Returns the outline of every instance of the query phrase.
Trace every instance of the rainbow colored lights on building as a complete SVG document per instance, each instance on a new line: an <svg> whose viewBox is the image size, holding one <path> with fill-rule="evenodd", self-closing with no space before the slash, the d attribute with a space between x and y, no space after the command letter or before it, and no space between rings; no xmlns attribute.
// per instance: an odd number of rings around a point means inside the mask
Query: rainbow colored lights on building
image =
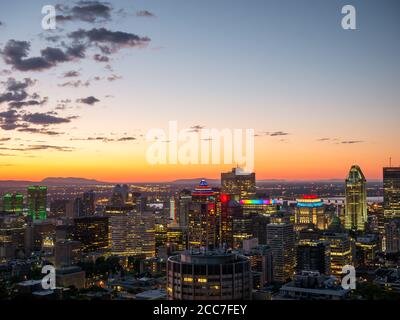
<svg viewBox="0 0 400 320"><path fill-rule="evenodd" d="M300 207L310 207L308 208L320 207L324 205L324 204L323 200L319 198L315 195L304 195L301 199L297 199L297 206Z"/></svg>
<svg viewBox="0 0 400 320"><path fill-rule="evenodd" d="M248 199L244 200L240 200L240 204L243 205L273 205L278 203L278 201L274 199L251 199L247 200Z"/></svg>
<svg viewBox="0 0 400 320"><path fill-rule="evenodd" d="M214 196L215 194L211 187L208 184L205 180L201 180L198 186L197 185L194 191L192 191L192 196Z"/></svg>

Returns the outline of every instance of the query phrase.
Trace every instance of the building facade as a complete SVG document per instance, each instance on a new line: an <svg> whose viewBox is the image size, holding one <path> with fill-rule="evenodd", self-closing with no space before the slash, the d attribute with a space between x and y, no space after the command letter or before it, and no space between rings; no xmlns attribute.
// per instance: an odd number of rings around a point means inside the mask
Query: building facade
<svg viewBox="0 0 400 320"><path fill-rule="evenodd" d="M350 170L347 178L345 182L345 227L347 230L364 231L367 220L366 180L359 166L353 165Z"/></svg>
<svg viewBox="0 0 400 320"><path fill-rule="evenodd" d="M169 257L167 264L167 292L169 300L247 300L251 299L252 286L250 262L248 258L234 254L216 251L200 252L195 253L189 251L182 254Z"/></svg>

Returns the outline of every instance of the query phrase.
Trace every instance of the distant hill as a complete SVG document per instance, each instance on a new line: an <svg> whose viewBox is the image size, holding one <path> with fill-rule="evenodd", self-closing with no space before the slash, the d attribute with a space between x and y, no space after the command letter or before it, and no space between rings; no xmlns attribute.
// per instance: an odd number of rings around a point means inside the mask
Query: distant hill
<svg viewBox="0 0 400 320"><path fill-rule="evenodd" d="M34 183L32 181L18 180L0 180L0 187L25 187L32 184Z"/></svg>
<svg viewBox="0 0 400 320"><path fill-rule="evenodd" d="M98 181L94 179L90 179L70 177L65 178L61 177L49 177L39 181L17 180L0 180L0 187L26 187L30 185L40 185L51 186L74 185L83 185L104 184L108 184L110 183Z"/></svg>
<svg viewBox="0 0 400 320"><path fill-rule="evenodd" d="M218 185L220 184L220 180L218 179L198 178L192 178L188 179L180 179L169 182L172 184L181 185L197 185L202 179L206 180L209 185Z"/></svg>
<svg viewBox="0 0 400 320"><path fill-rule="evenodd" d="M72 177L48 177L39 182L41 183L39 184L48 185L84 185L103 184L108 184L107 182L103 182L93 179L80 178Z"/></svg>

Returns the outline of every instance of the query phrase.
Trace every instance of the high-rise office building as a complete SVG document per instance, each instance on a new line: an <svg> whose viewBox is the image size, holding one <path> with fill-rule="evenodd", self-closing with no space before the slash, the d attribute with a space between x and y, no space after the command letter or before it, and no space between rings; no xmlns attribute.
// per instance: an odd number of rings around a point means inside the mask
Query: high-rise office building
<svg viewBox="0 0 400 320"><path fill-rule="evenodd" d="M191 192L190 190L185 189L181 191L180 191L175 202L176 206L176 221L179 225L183 227L187 227L188 225L188 220L190 204L192 199Z"/></svg>
<svg viewBox="0 0 400 320"><path fill-rule="evenodd" d="M67 240L63 241L57 241L55 245L55 264L56 268L66 267L77 264L80 260L81 248L81 243L78 241L72 241Z"/></svg>
<svg viewBox="0 0 400 320"><path fill-rule="evenodd" d="M269 246L265 245L257 245L252 247L248 250L244 250L244 254L249 258L251 264L253 288L258 289L263 287L273 281L273 257L272 250Z"/></svg>
<svg viewBox="0 0 400 320"><path fill-rule="evenodd" d="M345 182L345 227L347 230L364 231L367 220L366 180L359 166L353 165L350 170L347 178Z"/></svg>
<svg viewBox="0 0 400 320"><path fill-rule="evenodd" d="M267 226L267 245L271 246L273 257L273 275L274 281L281 282L285 282L293 277L294 273L295 263L295 237L293 224L289 223L281 222L283 223L272 223Z"/></svg>
<svg viewBox="0 0 400 320"><path fill-rule="evenodd" d="M62 217L73 218L75 217L74 210L74 202L73 200L61 199L56 199L50 202L50 211L48 217Z"/></svg>
<svg viewBox="0 0 400 320"><path fill-rule="evenodd" d="M183 227L176 223L172 223L167 226L167 243L168 251L170 252L179 251L183 251L187 249L188 239L188 232L187 227Z"/></svg>
<svg viewBox="0 0 400 320"><path fill-rule="evenodd" d="M221 192L224 193L236 196L236 200L243 199L250 199L254 197L256 193L256 182L255 173L248 173L244 172L241 168L233 168L231 172L221 173L221 188L222 186Z"/></svg>
<svg viewBox="0 0 400 320"><path fill-rule="evenodd" d="M122 186L118 184L114 187L113 192L110 201L112 206L123 206L129 202L131 202L130 199L132 195L131 194L128 185L124 184Z"/></svg>
<svg viewBox="0 0 400 320"><path fill-rule="evenodd" d="M251 271L250 262L248 258L234 254L216 251L195 252L186 252L176 256L169 257L167 264L167 292L169 300L247 300L251 299L252 288L251 279Z"/></svg>
<svg viewBox="0 0 400 320"><path fill-rule="evenodd" d="M194 248L215 248L219 246L220 242L219 224L220 220L217 196L215 193L205 180L202 180L192 193L192 200L190 204L188 215L189 239L189 247Z"/></svg>
<svg viewBox="0 0 400 320"><path fill-rule="evenodd" d="M74 219L74 239L80 242L82 246L82 251L86 253L99 252L106 251L109 247L109 218L100 216L91 216L89 217L80 217Z"/></svg>
<svg viewBox="0 0 400 320"><path fill-rule="evenodd" d="M266 226L271 222L271 218L278 213L280 207L276 199L241 199L240 203L242 210L242 214L245 221L250 221L250 226L248 232L252 235L250 236L258 239L259 243L264 245L267 243L267 239Z"/></svg>
<svg viewBox="0 0 400 320"><path fill-rule="evenodd" d="M106 212L109 219L110 249L112 254L120 256L144 256L147 258L155 257L155 217L153 211L146 211L140 212L136 210L133 210L131 206L123 206L121 207L107 207Z"/></svg>
<svg viewBox="0 0 400 320"><path fill-rule="evenodd" d="M19 216L0 216L0 261L5 260L18 258L18 255L24 251L25 243L25 232L26 226L23 218Z"/></svg>
<svg viewBox="0 0 400 320"><path fill-rule="evenodd" d="M297 272L306 271L317 271L323 274L330 274L330 251L329 244L325 242L321 241L310 241L300 241L297 247L296 251L297 259L296 270Z"/></svg>
<svg viewBox="0 0 400 320"><path fill-rule="evenodd" d="M304 195L303 197L297 200L297 204L295 214L295 227L296 231L299 231L310 228L311 225L320 230L324 230L327 229L327 223L325 215L325 206L323 200L319 198L315 195Z"/></svg>
<svg viewBox="0 0 400 320"><path fill-rule="evenodd" d="M95 194L93 190L91 190L83 193L82 202L82 212L83 216L90 216L95 214Z"/></svg>
<svg viewBox="0 0 400 320"><path fill-rule="evenodd" d="M383 170L384 199L384 217L400 217L400 167L384 167Z"/></svg>
<svg viewBox="0 0 400 320"><path fill-rule="evenodd" d="M34 220L40 219L41 220L45 220L47 216L47 186L29 186L27 192L28 214Z"/></svg>
<svg viewBox="0 0 400 320"><path fill-rule="evenodd" d="M332 275L338 276L342 276L342 270L344 266L349 265L353 265L353 251L351 239L348 234L344 233L324 233L320 238L320 240L325 241L329 243L330 251L330 271Z"/></svg>
<svg viewBox="0 0 400 320"><path fill-rule="evenodd" d="M394 218L393 219L389 219L384 225L385 248L385 252L388 253L399 253L400 251L400 219Z"/></svg>
<svg viewBox="0 0 400 320"><path fill-rule="evenodd" d="M7 214L16 214L20 215L23 213L24 203L24 199L22 194L18 193L6 193L3 197L3 212Z"/></svg>

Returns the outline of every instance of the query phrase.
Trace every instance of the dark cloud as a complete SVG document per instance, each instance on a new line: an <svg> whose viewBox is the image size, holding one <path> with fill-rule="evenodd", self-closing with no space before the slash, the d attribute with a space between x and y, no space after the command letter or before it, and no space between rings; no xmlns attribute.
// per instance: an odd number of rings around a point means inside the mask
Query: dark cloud
<svg viewBox="0 0 400 320"><path fill-rule="evenodd" d="M50 113L30 113L22 115L21 119L26 122L33 124L44 125L59 124L64 123L68 123L73 119L76 117L61 117L54 115Z"/></svg>
<svg viewBox="0 0 400 320"><path fill-rule="evenodd" d="M121 48L126 47L141 47L148 44L150 40L148 37L141 37L136 34L118 31L111 31L104 28L94 28L90 30L86 30L80 29L76 31L69 34L69 37L77 41L86 40L90 43L95 43L99 45L103 53L108 54L116 51ZM106 47L101 47L102 45Z"/></svg>
<svg viewBox="0 0 400 320"><path fill-rule="evenodd" d="M70 57L77 58L84 58L85 56L86 47L82 44L77 44L66 48L66 52Z"/></svg>
<svg viewBox="0 0 400 320"><path fill-rule="evenodd" d="M78 99L77 102L78 102L90 105L92 105L100 101L100 100L94 97L94 96L90 96L86 98Z"/></svg>
<svg viewBox="0 0 400 320"><path fill-rule="evenodd" d="M81 74L77 71L71 70L72 71L65 72L63 75L64 78L75 77L81 76L79 75Z"/></svg>
<svg viewBox="0 0 400 320"><path fill-rule="evenodd" d="M13 130L19 127L18 121L20 120L20 115L14 110L9 110L1 112L0 113L0 127L4 130Z"/></svg>
<svg viewBox="0 0 400 320"><path fill-rule="evenodd" d="M51 64L55 64L61 62L65 62L70 60L70 57L60 49L58 48L57 48L48 47L42 50L41 49L42 58L46 59L45 60Z"/></svg>
<svg viewBox="0 0 400 320"><path fill-rule="evenodd" d="M22 151L33 151L48 150L52 150L66 152L70 152L76 149L72 147L61 146L45 145L31 145L27 146L18 148L14 148L0 147L0 150Z"/></svg>
<svg viewBox="0 0 400 320"><path fill-rule="evenodd" d="M41 100L31 100L19 101L15 101L11 102L8 104L10 108L17 108L17 109L28 106L38 106L43 105L47 103L48 99L49 98L45 97Z"/></svg>
<svg viewBox="0 0 400 320"><path fill-rule="evenodd" d="M281 136L285 136L289 135L289 133L281 131L277 131L273 132L262 132L258 134L253 135L256 136L267 136L274 137Z"/></svg>
<svg viewBox="0 0 400 320"><path fill-rule="evenodd" d="M75 116L64 117L58 116L57 112L35 113L30 113L17 111L13 109L8 109L10 110L0 112L0 128L4 130L13 130L18 129L19 131L32 132L39 132L40 130L31 129L31 125L36 125L44 127L54 125L68 123L72 120L78 118ZM53 134L52 132L42 127L41 133Z"/></svg>
<svg viewBox="0 0 400 320"><path fill-rule="evenodd" d="M23 81L18 81L13 78L8 78L8 80L2 83L5 87L6 91L0 95L0 104L6 102L8 103L9 108L17 108L17 109L28 106L38 106L47 103L48 99L47 97L41 98L38 93L34 93L31 95L28 94L26 90L30 87L34 85L36 81L26 77Z"/></svg>
<svg viewBox="0 0 400 320"><path fill-rule="evenodd" d="M346 141L341 141L341 144L355 144L362 143L365 141L357 140L344 140Z"/></svg>
<svg viewBox="0 0 400 320"><path fill-rule="evenodd" d="M23 81L17 81L16 79L12 78L7 78L9 79L5 82L3 82L3 83L8 91L18 91L26 89L31 86L35 84L36 81L32 79L28 78L23 79Z"/></svg>
<svg viewBox="0 0 400 320"><path fill-rule="evenodd" d="M122 76L116 75L114 74L112 75L108 77L107 76L107 80L111 82L114 81L121 79L122 79Z"/></svg>
<svg viewBox="0 0 400 320"><path fill-rule="evenodd" d="M134 137L123 137L116 140L120 142L129 141L133 141L138 139Z"/></svg>
<svg viewBox="0 0 400 320"><path fill-rule="evenodd" d="M117 138L111 138L100 136L96 136L98 137L77 138L72 138L69 140L74 141L95 141L108 142L106 143L113 142L124 142L133 141L137 140L137 138L132 136L128 136Z"/></svg>
<svg viewBox="0 0 400 320"><path fill-rule="evenodd" d="M99 54L95 54L93 57L95 61L100 62L109 62L110 59L107 56Z"/></svg>
<svg viewBox="0 0 400 320"><path fill-rule="evenodd" d="M63 14L56 16L57 22L73 21L96 22L100 22L109 21L111 18L111 13L113 9L111 5L107 2L93 1L80 1L73 7L58 5L57 9Z"/></svg>
<svg viewBox="0 0 400 320"><path fill-rule="evenodd" d="M152 13L146 10L139 10L141 11L137 11L136 14L137 17L154 17L156 16Z"/></svg>
<svg viewBox="0 0 400 320"><path fill-rule="evenodd" d="M289 135L289 133L280 131L275 131L277 132L273 132L265 133L268 135L273 137L276 136L284 136Z"/></svg>
<svg viewBox="0 0 400 320"><path fill-rule="evenodd" d="M83 58L85 49L84 45L78 45L70 47L67 47L66 51L56 48L48 47L41 50L41 55L37 57L28 57L30 49L30 43L26 41L18 41L12 39L7 42L1 53L6 64L10 65L14 68L20 71L42 71L53 67L60 63L70 61L76 58Z"/></svg>
<svg viewBox="0 0 400 320"><path fill-rule="evenodd" d="M195 125L190 127L190 132L198 132L202 129L206 127L199 125Z"/></svg>
<svg viewBox="0 0 400 320"><path fill-rule="evenodd" d="M34 133L46 135L53 136L57 135L61 135L62 133L50 130L48 130L44 128L35 128L26 127L18 129L18 131L23 132Z"/></svg>
<svg viewBox="0 0 400 320"><path fill-rule="evenodd" d="M82 87L86 87L90 86L90 82L88 81L82 82L84 81L78 80L76 81L70 81L57 85L60 87L76 87L74 88Z"/></svg>

